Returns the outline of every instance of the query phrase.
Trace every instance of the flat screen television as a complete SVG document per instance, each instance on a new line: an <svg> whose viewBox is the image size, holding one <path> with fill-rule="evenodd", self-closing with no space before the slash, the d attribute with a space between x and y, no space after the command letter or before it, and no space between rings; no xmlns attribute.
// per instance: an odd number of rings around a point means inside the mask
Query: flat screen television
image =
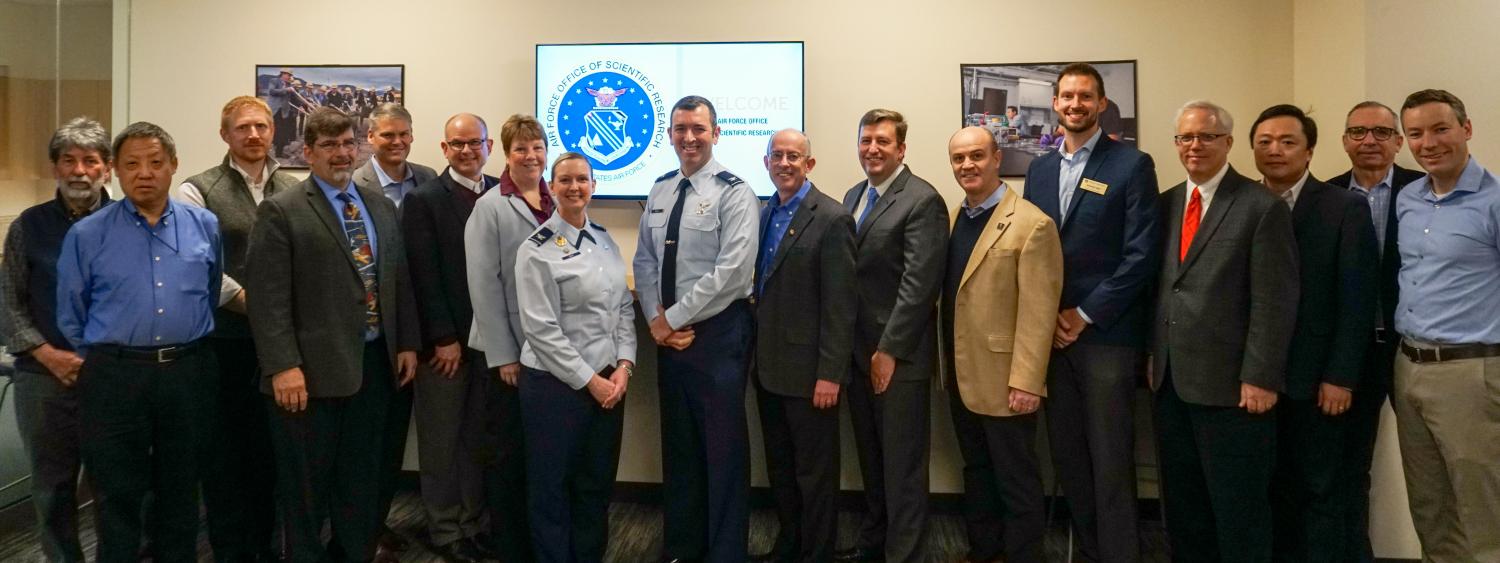
<svg viewBox="0 0 1500 563"><path fill-rule="evenodd" d="M597 184L596 199L645 199L658 176L679 168L669 135L671 107L685 95L700 95L714 103L721 132L713 157L751 185L759 196L768 197L774 190L766 175L762 158L771 135L782 128L804 128L804 46L802 42L737 42L723 43L537 44L535 113L546 131L549 162L565 151L585 153L593 167Z"/></svg>

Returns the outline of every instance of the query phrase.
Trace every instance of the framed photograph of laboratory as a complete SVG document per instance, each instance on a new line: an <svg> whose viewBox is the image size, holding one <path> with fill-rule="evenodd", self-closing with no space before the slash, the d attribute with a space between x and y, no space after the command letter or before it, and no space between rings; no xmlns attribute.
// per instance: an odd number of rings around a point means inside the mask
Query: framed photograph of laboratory
<svg viewBox="0 0 1500 563"><path fill-rule="evenodd" d="M361 146L354 166L362 166L374 151L366 140L372 111L384 102L404 103L404 65L256 65L255 70L255 95L267 102L271 109L275 130L272 146L278 165L289 168L307 168L302 152L302 127L305 117L316 108L322 106L334 107L356 118L355 138Z"/></svg>
<svg viewBox="0 0 1500 563"><path fill-rule="evenodd" d="M994 64L964 64L960 66L962 89L962 126L982 126L994 133L1003 153L1001 176L1024 176L1032 160L1060 146L1062 142L1062 131L1052 107L1053 91L1058 74L1069 62L1054 63ZM1098 118L1105 135L1136 147L1138 137L1137 100L1137 63L1134 59L1113 61L1088 61L1102 76L1108 105Z"/></svg>

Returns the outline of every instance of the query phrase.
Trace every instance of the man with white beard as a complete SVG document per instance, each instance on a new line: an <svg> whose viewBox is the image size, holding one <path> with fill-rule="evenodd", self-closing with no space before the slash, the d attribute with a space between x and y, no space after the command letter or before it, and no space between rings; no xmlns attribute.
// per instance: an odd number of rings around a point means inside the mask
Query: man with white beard
<svg viewBox="0 0 1500 563"><path fill-rule="evenodd" d="M56 327L56 265L65 233L74 223L110 202L105 186L110 182L111 144L107 133L98 122L79 116L55 131L49 144L49 155L57 183L56 198L24 210L10 226L0 267L0 340L15 357L16 421L30 462L32 496L43 553L49 561L84 561L78 535L76 490L80 466L77 379L82 360Z"/></svg>

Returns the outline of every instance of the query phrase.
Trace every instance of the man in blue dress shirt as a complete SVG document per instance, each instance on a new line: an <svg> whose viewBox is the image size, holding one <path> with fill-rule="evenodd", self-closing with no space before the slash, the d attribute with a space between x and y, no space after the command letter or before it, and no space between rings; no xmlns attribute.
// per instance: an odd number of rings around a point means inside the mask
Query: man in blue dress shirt
<svg viewBox="0 0 1500 563"><path fill-rule="evenodd" d="M222 251L217 218L204 208L175 204L168 197L177 163L173 137L154 124L139 122L126 127L113 141L114 168L127 198L78 222L65 236L58 263L57 302L58 327L70 345L85 358L78 375L83 458L92 473L99 518L99 562L135 561L142 530L141 501L148 492L154 495L152 531L157 561L195 561L199 517L197 491L201 467L206 463L217 385L217 368L213 354L201 340L213 330L222 270Z"/></svg>
<svg viewBox="0 0 1500 563"><path fill-rule="evenodd" d="M1399 193L1396 203L1401 268L1398 277L1400 295L1395 317L1396 331L1403 336L1395 361L1392 397L1411 512L1426 561L1500 561L1500 435L1500 283L1500 181L1470 156L1467 144L1473 130L1461 99L1443 90L1424 90L1409 95L1401 107L1401 123L1413 157L1428 174Z"/></svg>

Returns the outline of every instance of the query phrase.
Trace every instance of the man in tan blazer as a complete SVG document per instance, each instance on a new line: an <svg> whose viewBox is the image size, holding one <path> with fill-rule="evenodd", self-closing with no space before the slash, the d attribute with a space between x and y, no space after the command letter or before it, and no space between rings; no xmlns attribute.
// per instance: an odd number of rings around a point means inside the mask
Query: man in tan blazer
<svg viewBox="0 0 1500 563"><path fill-rule="evenodd" d="M949 142L950 163L956 180L965 193L965 202L953 213L940 312L945 365L952 367L942 381L949 389L954 427L964 461L965 517L970 549L966 559L975 563L1003 559L1012 563L1043 561L1043 490L1036 450L1037 410L1046 391L1045 382L1062 286L1063 260L1060 239L1054 222L1042 211L1005 186L998 178L1001 156L993 136L979 127L968 127L955 134Z"/></svg>

